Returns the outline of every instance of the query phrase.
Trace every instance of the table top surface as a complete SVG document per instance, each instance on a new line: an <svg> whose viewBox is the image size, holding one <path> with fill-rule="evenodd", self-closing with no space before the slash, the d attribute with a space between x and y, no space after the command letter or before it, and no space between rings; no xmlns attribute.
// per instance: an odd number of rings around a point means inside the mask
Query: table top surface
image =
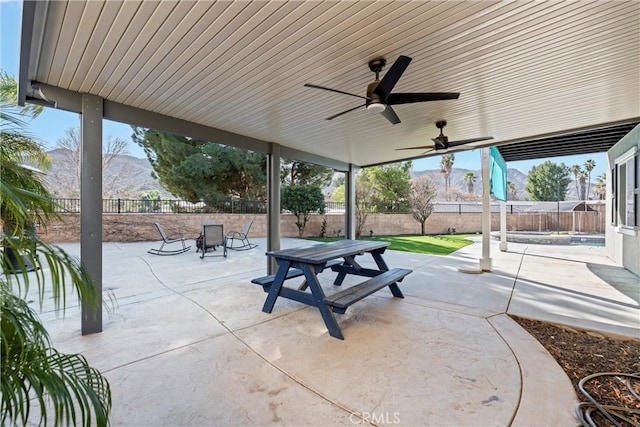
<svg viewBox="0 0 640 427"><path fill-rule="evenodd" d="M338 241L299 248L292 248L283 250L266 252L266 256L271 256L277 259L281 259L312 264L318 264L326 262L333 259L365 253L386 248L390 244L389 242L366 240L350 240L346 239Z"/></svg>

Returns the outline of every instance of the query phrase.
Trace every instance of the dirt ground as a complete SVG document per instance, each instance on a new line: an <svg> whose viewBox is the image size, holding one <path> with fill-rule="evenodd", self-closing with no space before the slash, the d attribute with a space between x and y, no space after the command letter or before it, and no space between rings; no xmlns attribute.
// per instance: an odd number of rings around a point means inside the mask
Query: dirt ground
<svg viewBox="0 0 640 427"><path fill-rule="evenodd" d="M640 373L640 340L622 340L551 324L539 321L520 318L512 316L515 320L542 344L564 370L573 384L579 401L584 402L588 400L578 387L579 382L587 376L598 373ZM622 426L640 426L640 400L627 389L626 378L618 376L604 376L584 383L584 388L600 405L611 405L634 409L636 413L627 415L630 419L629 423L621 422ZM615 425L597 414L593 416L597 426ZM640 381L634 379L630 384L636 395L640 395Z"/></svg>

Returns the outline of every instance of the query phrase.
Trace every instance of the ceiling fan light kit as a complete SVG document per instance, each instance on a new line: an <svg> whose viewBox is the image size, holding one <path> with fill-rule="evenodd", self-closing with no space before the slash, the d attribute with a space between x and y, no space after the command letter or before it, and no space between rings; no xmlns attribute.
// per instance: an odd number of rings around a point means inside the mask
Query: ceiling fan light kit
<svg viewBox="0 0 640 427"><path fill-rule="evenodd" d="M366 99L364 104L333 115L326 119L331 120L364 106L369 111L375 113L379 113L391 123L396 124L400 123L400 119L391 106L395 105L411 103L453 99L458 99L459 93L436 92L418 93L390 93L408 66L412 59L409 57L401 55L392 65L380 81L379 74L386 64L385 58L379 58L369 61L368 65L370 70L376 74L375 80L367 86L366 96L362 96L339 90L307 83L303 86L312 88L334 92Z"/></svg>
<svg viewBox="0 0 640 427"><path fill-rule="evenodd" d="M386 106L382 103L376 102L372 102L366 105L367 110L373 113L382 113L386 108Z"/></svg>

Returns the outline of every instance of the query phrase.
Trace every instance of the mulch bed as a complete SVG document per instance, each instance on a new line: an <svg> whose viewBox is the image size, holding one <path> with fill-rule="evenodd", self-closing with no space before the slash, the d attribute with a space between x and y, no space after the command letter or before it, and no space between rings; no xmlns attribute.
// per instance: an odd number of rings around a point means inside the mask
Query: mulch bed
<svg viewBox="0 0 640 427"><path fill-rule="evenodd" d="M573 384L578 400L582 402L587 400L578 387L579 382L584 378L592 374L609 372L631 374L640 372L640 340L628 340L616 339L598 334L559 326L539 321L511 316L517 322L542 344L564 370ZM640 401L627 390L626 378L611 376L597 378L586 383L584 389L602 405L622 406L640 411ZM624 426L640 426L640 414L630 414L630 422L620 422ZM604 426L615 425L596 413L594 417L595 424ZM640 394L640 380L631 382L635 394Z"/></svg>

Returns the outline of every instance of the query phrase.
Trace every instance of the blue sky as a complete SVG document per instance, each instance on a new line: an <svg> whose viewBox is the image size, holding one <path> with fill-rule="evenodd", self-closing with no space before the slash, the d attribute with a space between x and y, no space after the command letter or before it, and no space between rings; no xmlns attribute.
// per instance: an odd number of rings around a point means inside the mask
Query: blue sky
<svg viewBox="0 0 640 427"><path fill-rule="evenodd" d="M12 0L0 0L1 37L0 54L0 68L17 78L18 72L18 62L21 2ZM56 145L56 141L63 136L66 129L73 127L79 127L80 121L78 114L48 108L39 116L30 122L28 132L48 148L52 148ZM596 167L592 173L592 178L605 172L606 160L605 153L597 154L563 157L549 159L557 163L563 162L569 166L577 164L582 166L587 159L593 159L596 163ZM474 150L469 152L456 153L454 167L475 170L479 170L481 166L481 150ZM131 126L104 120L103 125L103 136L118 137L131 142ZM440 156L432 157L413 161L414 170L439 169ZM534 166L541 163L546 159L529 161L509 162L507 166L511 168L515 168L526 174ZM145 157L143 150L132 141L128 149L130 155L141 158Z"/></svg>

